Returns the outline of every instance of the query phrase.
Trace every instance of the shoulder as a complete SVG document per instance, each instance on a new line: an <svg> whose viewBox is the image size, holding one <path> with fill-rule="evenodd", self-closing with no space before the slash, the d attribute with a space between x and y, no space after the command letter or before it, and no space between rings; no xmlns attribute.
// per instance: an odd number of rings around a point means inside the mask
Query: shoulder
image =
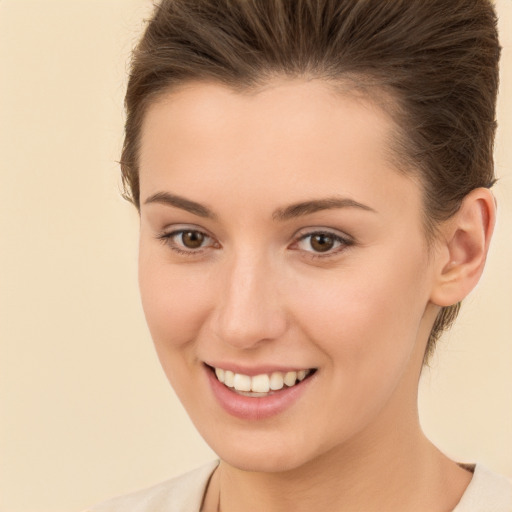
<svg viewBox="0 0 512 512"><path fill-rule="evenodd" d="M159 512L163 510L168 510L174 512L199 512L203 498L209 480L219 461L215 461L180 476L148 488L127 495L114 498L93 507L84 512Z"/></svg>
<svg viewBox="0 0 512 512"><path fill-rule="evenodd" d="M503 476L493 472L481 465L476 464L473 477L469 485L456 508L452 512L512 512L512 481Z"/></svg>

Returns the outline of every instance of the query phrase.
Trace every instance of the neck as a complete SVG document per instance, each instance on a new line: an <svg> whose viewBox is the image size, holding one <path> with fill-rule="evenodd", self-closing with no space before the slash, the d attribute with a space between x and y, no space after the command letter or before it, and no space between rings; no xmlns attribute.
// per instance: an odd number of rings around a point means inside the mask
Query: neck
<svg viewBox="0 0 512 512"><path fill-rule="evenodd" d="M451 510L456 506L472 476L441 454L424 436L418 428L415 438L407 439L398 435L393 440L388 451L382 450L382 443L360 439L366 448L363 457L359 448L354 446L333 450L302 466L285 472L265 473L242 471L222 461L212 483L221 512L233 512L241 510L248 512L258 511L275 512L285 510L300 512L319 510L326 512L336 512L362 510L369 512L395 511L412 511Z"/></svg>

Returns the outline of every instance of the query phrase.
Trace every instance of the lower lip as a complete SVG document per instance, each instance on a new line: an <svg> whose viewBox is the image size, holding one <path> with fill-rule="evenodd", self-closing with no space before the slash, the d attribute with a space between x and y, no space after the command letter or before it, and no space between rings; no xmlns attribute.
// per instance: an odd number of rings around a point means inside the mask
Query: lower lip
<svg viewBox="0 0 512 512"><path fill-rule="evenodd" d="M272 417L281 413L292 406L301 396L305 392L314 376L312 376L289 388L285 388L265 397L250 397L238 394L220 382L209 368L206 368L210 386L217 400L227 413L238 418L246 420L260 420Z"/></svg>

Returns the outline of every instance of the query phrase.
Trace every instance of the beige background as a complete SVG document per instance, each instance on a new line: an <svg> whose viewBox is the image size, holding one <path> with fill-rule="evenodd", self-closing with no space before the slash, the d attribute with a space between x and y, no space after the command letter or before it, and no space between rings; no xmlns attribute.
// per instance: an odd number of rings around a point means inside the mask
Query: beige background
<svg viewBox="0 0 512 512"><path fill-rule="evenodd" d="M118 157L120 150L123 118L122 103L127 57L152 4L146 0L0 0L0 456L0 512L75 512L94 502L165 479L211 459L213 455L195 432L161 372L144 323L136 283L137 216L130 206L119 198ZM477 291L468 299L457 327L442 343L430 371L425 371L421 391L421 415L426 432L450 455L462 461L478 460L512 478L512 149L512 0L498 1L504 49L499 117L501 126L496 150L497 170L501 180L496 189L499 205L499 222L486 273Z"/></svg>

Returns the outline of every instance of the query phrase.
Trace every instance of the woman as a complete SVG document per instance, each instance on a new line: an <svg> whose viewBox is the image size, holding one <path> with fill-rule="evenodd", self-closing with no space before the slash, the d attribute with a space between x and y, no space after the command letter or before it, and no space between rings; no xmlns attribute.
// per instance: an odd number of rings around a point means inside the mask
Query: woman
<svg viewBox="0 0 512 512"><path fill-rule="evenodd" d="M163 0L135 51L126 98L127 120L122 165L126 194L138 209L141 218L139 276L144 311L163 369L195 425L221 460L178 479L99 506L95 511L305 511L512 511L512 488L507 480L479 466L461 466L441 453L422 433L417 412L418 378L440 335L455 319L460 301L473 289L482 273L495 221L495 202L490 189L494 181L492 156L499 53L495 14L489 0L401 0L377 3L368 0Z"/></svg>

